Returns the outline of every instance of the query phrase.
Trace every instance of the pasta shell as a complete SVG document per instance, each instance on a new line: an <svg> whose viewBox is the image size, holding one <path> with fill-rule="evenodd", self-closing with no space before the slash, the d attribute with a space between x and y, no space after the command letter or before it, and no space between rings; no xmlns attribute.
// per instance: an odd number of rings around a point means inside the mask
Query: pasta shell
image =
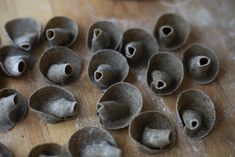
<svg viewBox="0 0 235 157"><path fill-rule="evenodd" d="M184 71L183 66L180 60L176 57L170 53L166 52L161 52L153 55L149 61L147 71L147 82L149 86L153 91L156 95L169 95L175 92L179 87L184 77Z"/></svg>
<svg viewBox="0 0 235 157"><path fill-rule="evenodd" d="M30 51L34 49L37 45L39 41L41 33L41 24L36 20L32 18L17 18L19 19L14 19L10 21L8 21L5 25L5 29L11 41L18 47L26 51Z"/></svg>
<svg viewBox="0 0 235 157"><path fill-rule="evenodd" d="M55 86L46 86L39 89L33 93L29 100L29 104L32 110L43 120L48 123L57 123L74 117L77 113L77 109L78 105L77 102L72 94L67 90L63 88Z"/></svg>
<svg viewBox="0 0 235 157"><path fill-rule="evenodd" d="M180 16L176 14L171 13L167 13L160 16L155 26L154 31L154 35L158 42L160 50L174 50L180 48L187 40L190 33L190 27L186 20Z"/></svg>
<svg viewBox="0 0 235 157"><path fill-rule="evenodd" d="M172 122L163 114L159 112L155 111L148 111L141 113L134 118L131 123L129 127L129 135L131 138L138 146L141 150L147 153L159 153L171 149L175 144L177 136L176 133L175 128Z"/></svg>
<svg viewBox="0 0 235 157"><path fill-rule="evenodd" d="M12 46L5 46L0 49L0 62L1 68L5 75L9 76L10 77L18 77L20 76L28 70L31 69L35 62L35 58L33 54L31 53L29 53L20 49L18 49Z"/></svg>
<svg viewBox="0 0 235 157"><path fill-rule="evenodd" d="M119 46L121 41L122 33L112 22L104 21L99 21L95 23L89 28L89 30L87 39L88 45L92 52L96 52L97 50L104 49L112 49L117 50Z"/></svg>
<svg viewBox="0 0 235 157"><path fill-rule="evenodd" d="M210 83L215 79L219 72L219 60L214 52L208 48L200 44L193 44L185 50L183 54L183 60L184 68L186 72L192 79L193 80L199 84L206 84Z"/></svg>
<svg viewBox="0 0 235 157"><path fill-rule="evenodd" d="M4 144L0 143L0 156L5 157L13 157L14 155L13 154Z"/></svg>
<svg viewBox="0 0 235 157"><path fill-rule="evenodd" d="M158 49L158 45L156 41L153 36L144 30L139 28L131 28L133 29L128 29L128 30L124 32L122 39L120 48L120 52L126 57L128 62L131 66L138 65L142 65L147 66L147 63L149 59Z"/></svg>
<svg viewBox="0 0 235 157"><path fill-rule="evenodd" d="M138 88L131 84L123 82L119 82L109 87L101 97L99 102L97 105L97 109L96 111L101 123L104 127L108 129L115 130L127 127L130 123L131 120L141 111L142 107L143 99L142 101L142 96Z"/></svg>
<svg viewBox="0 0 235 157"><path fill-rule="evenodd" d="M129 72L129 66L125 58L118 52L114 50L108 49L102 49L93 54L89 62L88 69L88 75L89 79L95 86L101 90L105 90L106 89L110 86L115 83L120 82L125 80Z"/></svg>
<svg viewBox="0 0 235 157"><path fill-rule="evenodd" d="M187 136L194 139L199 139L203 138L209 134L209 133L212 129L215 123L216 116L214 104L208 95L201 91L196 89L189 89L184 91L178 96L177 101L177 105L176 109L177 111L177 115L179 118L182 124L183 124L184 130Z"/></svg>
<svg viewBox="0 0 235 157"><path fill-rule="evenodd" d="M54 143L44 143L46 144L37 145L36 147L32 148L32 149L29 154L28 157L73 157L68 153L70 152L67 152L65 148L64 149L61 145Z"/></svg>
<svg viewBox="0 0 235 157"><path fill-rule="evenodd" d="M79 31L78 25L71 19L67 17L61 16L56 16L49 20L45 27L43 31L43 38L44 42L49 43L47 44L51 47L56 46L61 46L70 47L75 41L78 35Z"/></svg>
<svg viewBox="0 0 235 157"><path fill-rule="evenodd" d="M11 130L15 125L24 119L27 113L27 104L25 100L16 90L12 89L5 88L5 89L0 90L0 132L3 132Z"/></svg>
<svg viewBox="0 0 235 157"><path fill-rule="evenodd" d="M95 127L86 127L79 130L70 137L68 148L73 157L121 157L121 151L118 147L115 140L110 133L109 133L105 130Z"/></svg>
<svg viewBox="0 0 235 157"><path fill-rule="evenodd" d="M57 47L50 48L43 53L40 59L39 66L40 71L41 73L44 77L47 82L56 84L61 85L68 84L75 81L78 78L81 71L81 61L78 55L74 52L68 48L64 47L57 46Z"/></svg>

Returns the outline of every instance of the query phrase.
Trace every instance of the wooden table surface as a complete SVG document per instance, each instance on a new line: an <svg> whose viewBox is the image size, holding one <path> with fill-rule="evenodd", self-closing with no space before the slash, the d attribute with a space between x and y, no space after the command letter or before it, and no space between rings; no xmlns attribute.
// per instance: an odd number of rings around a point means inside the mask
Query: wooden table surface
<svg viewBox="0 0 235 157"><path fill-rule="evenodd" d="M83 69L80 78L74 83L64 87L73 93L80 103L79 110L80 110L78 118L54 125L47 124L42 121L30 110L26 119L9 132L0 134L0 141L10 148L17 157L25 157L29 153L30 149L38 144L49 142L54 142L66 146L69 138L76 130L86 126L100 126L95 111L95 106L102 93L97 89L88 81L87 72L88 59L92 56L87 47L85 39L89 26L98 20L108 20L113 22L123 30L134 27L141 27L152 33L156 20L161 13L172 12L182 15L191 25L191 34L187 43L180 49L173 53L181 58L181 53L184 48L195 42L202 43L213 49L219 57L221 63L221 67L219 75L215 81L208 85L198 85L192 81L186 76L180 88L172 95L164 97L156 97L148 88L145 79L145 70L131 70L127 82L131 82L141 90L144 100L144 104L143 111L154 109L162 112L169 116L174 122L178 132L178 137L176 146L171 151L155 155L161 157L235 157L235 67L235 0L138 0L136 1L112 0L41 0L0 0L0 30L1 46L6 45L10 43L4 30L4 24L9 20L14 18L31 16L38 19L44 26L48 20L54 16L59 15L67 16L76 21L79 26L80 30L79 38L71 48L78 53L82 60ZM189 88L196 88L205 91L215 103L217 114L217 118L215 126L211 133L207 137L202 140L192 140L185 136L181 128L177 124L175 109L176 99L180 92ZM42 43L34 50L37 57L37 61L33 69L21 78L15 79L1 76L0 88L13 88L18 90L27 100L34 90L47 85L38 69L39 56L48 47ZM128 129L124 129L117 131L110 131L117 141L123 152L123 157L145 157L149 156L140 152L128 136Z"/></svg>

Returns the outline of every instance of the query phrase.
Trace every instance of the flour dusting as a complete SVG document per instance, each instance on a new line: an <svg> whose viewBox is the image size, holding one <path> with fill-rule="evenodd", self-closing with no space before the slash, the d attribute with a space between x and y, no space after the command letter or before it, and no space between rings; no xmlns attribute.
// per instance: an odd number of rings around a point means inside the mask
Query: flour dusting
<svg viewBox="0 0 235 157"><path fill-rule="evenodd" d="M205 26L203 27L210 26L214 23L214 20L210 13L205 9L201 9L197 11L194 16L195 16L196 21L199 26Z"/></svg>

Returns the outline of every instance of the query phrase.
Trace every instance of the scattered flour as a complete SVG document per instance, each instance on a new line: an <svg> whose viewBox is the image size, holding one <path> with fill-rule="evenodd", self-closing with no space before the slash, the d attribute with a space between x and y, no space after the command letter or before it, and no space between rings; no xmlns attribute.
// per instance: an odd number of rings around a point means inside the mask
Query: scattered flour
<svg viewBox="0 0 235 157"><path fill-rule="evenodd" d="M205 9L201 9L197 11L194 16L195 16L195 23L196 21L199 26L205 26L203 27L210 26L214 23L214 20L210 13Z"/></svg>

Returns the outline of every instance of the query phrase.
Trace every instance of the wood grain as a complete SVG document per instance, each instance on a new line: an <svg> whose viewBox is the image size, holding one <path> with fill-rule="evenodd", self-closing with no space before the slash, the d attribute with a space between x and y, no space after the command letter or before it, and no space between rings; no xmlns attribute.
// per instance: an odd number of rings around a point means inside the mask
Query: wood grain
<svg viewBox="0 0 235 157"><path fill-rule="evenodd" d="M177 145L170 151L156 155L162 157L222 157L235 157L235 92L235 20L235 0L229 0L130 0L126 1L122 0L44 0L0 0L0 30L1 46L11 44L8 39L4 30L4 24L9 20L14 18L31 16L39 20L44 25L52 17L58 15L68 16L78 23L80 30L79 38L71 48L78 53L82 60L83 70L79 80L72 84L64 87L75 95L76 99L80 101L80 110L78 118L54 125L46 124L39 119L31 110L24 121L15 127L12 131L0 134L0 141L9 147L14 153L16 157L25 157L29 153L30 149L38 144L49 142L54 142L66 146L69 138L76 130L85 126L100 126L95 113L95 105L102 93L89 82L87 76L87 64L91 54L88 49L86 43L86 34L90 25L99 20L104 19L112 21L123 30L134 27L144 28L151 33L158 16L166 12L173 12L181 15L191 24L191 34L187 43L180 49L173 53L181 58L181 51L192 43L196 42L204 44L213 49L219 57L221 64L221 68L218 78L212 83L208 85L198 85L186 76L180 88L175 94L165 97L157 97L148 89L145 79L145 69L140 70L132 69L127 80L135 85L141 90L144 100L144 106L143 111L154 109L165 113L174 121L178 134ZM192 140L186 137L182 130L178 125L176 117L175 108L176 99L179 93L188 88L196 88L205 91L212 99L215 103L217 114L216 125L210 134L204 140ZM3 76L0 79L0 88L13 88L18 90L27 100L34 90L47 85L38 70L38 63L40 55L48 47L41 42L35 50L37 61L32 70L19 79L14 79ZM111 131L112 135L116 138L120 147L122 148L124 157L147 157L148 155L141 153L136 147L133 142L129 139L127 129L123 129L119 131Z"/></svg>

